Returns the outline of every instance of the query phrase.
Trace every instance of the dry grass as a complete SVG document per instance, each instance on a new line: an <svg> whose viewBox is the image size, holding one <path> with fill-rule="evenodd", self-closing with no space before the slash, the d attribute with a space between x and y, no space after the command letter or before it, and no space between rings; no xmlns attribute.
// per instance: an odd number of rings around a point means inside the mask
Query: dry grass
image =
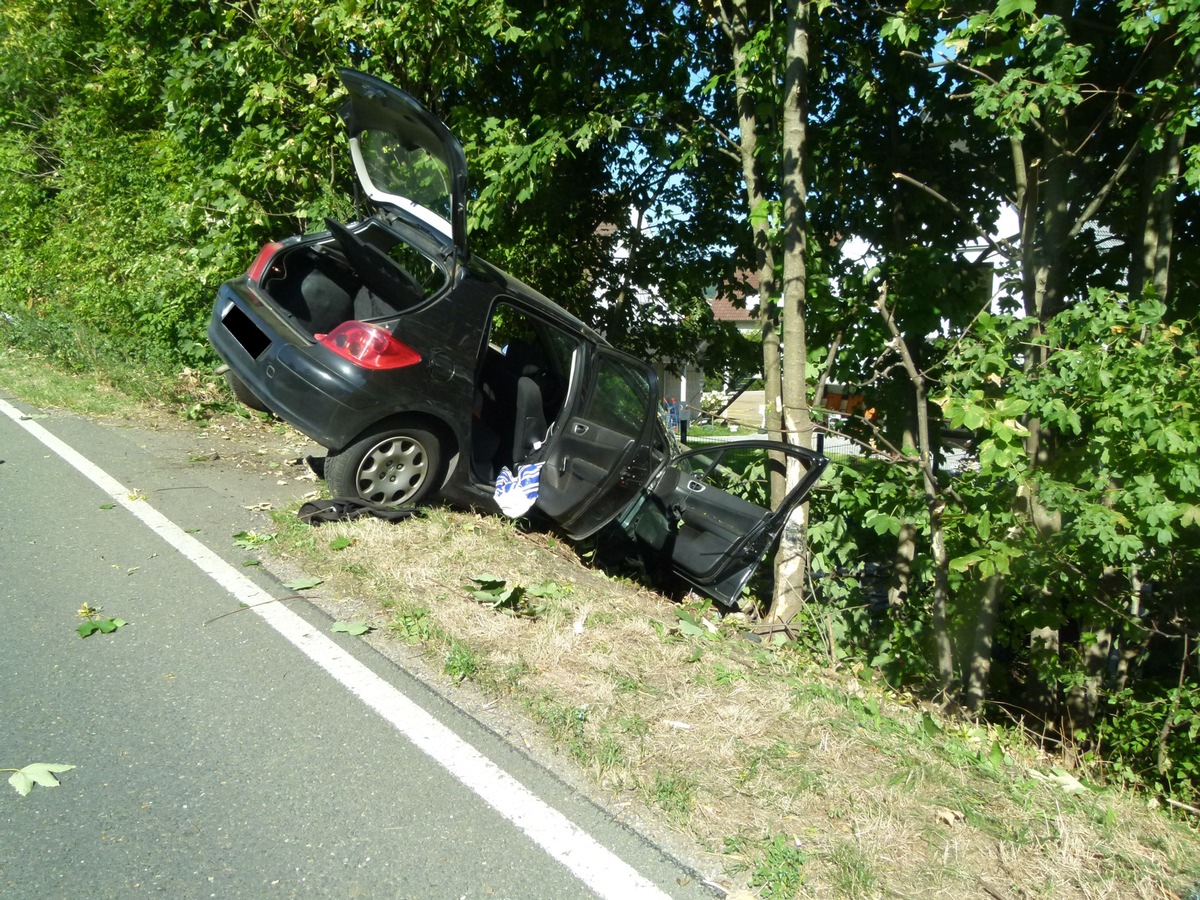
<svg viewBox="0 0 1200 900"><path fill-rule="evenodd" d="M280 567L299 566L328 580L317 601L338 619L369 619L379 628L366 638L539 756L549 745L567 778L573 772L625 820L653 831L652 838L691 858L714 879L763 897L1064 898L1200 898L1200 847L1195 828L1116 790L1070 793L1053 776L1056 763L1013 736L938 718L877 688L867 672L821 667L792 650L758 646L737 636L737 621L723 621L712 639L681 636L675 606L653 593L587 569L563 543L541 534L525 534L500 519L434 510L427 519L392 525L371 521L312 529L281 516ZM24 353L0 348L0 368L28 402L102 415L138 413L137 404L85 375L63 375ZM485 571L526 587L550 581L572 588L533 618L515 618L469 598L464 584ZM227 401L215 378L184 375L165 394L189 397L180 414L206 416ZM239 418L227 426L237 433L255 424ZM344 550L329 546L340 536L352 541Z"/></svg>
<svg viewBox="0 0 1200 900"><path fill-rule="evenodd" d="M965 723L941 720L876 688L865 673L821 668L793 651L752 643L738 634L738 621L725 620L710 638L681 636L675 606L656 594L582 566L564 544L544 534L527 534L500 519L435 510L425 519L394 525L373 521L308 528L284 523L279 543L292 562L327 579L324 604L338 619L367 618L380 628L372 639L384 649L420 639L429 677L477 690L533 723L608 801L627 809L636 800L693 843L702 869L732 887L750 885L758 896L1066 898L1168 898L1188 896L1200 878L1200 847L1194 831L1116 790L1070 793L1052 775L1056 763L1014 737ZM471 598L464 586L483 572L529 588L548 581L570 588L532 617L509 616ZM351 545L336 552L329 544L344 536Z"/></svg>

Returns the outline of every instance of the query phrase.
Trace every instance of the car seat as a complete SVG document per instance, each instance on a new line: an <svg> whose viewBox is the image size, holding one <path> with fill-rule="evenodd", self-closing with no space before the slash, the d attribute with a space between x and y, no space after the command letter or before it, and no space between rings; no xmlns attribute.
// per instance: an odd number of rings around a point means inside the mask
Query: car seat
<svg viewBox="0 0 1200 900"><path fill-rule="evenodd" d="M524 341L514 340L507 347L504 355L510 372L516 375L513 409L512 462L517 465L528 459L545 439L547 428L540 378L544 372L540 356L536 348Z"/></svg>

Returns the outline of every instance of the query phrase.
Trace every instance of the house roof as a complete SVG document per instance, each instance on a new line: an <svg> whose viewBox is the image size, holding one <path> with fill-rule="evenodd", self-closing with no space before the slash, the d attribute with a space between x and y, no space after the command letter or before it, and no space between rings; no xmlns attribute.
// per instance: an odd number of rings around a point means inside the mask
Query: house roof
<svg viewBox="0 0 1200 900"><path fill-rule="evenodd" d="M739 271L737 279L720 285L709 302L716 320L731 322L748 322L757 321L757 314L759 282L757 272Z"/></svg>
<svg viewBox="0 0 1200 900"><path fill-rule="evenodd" d="M757 318L754 311L743 306L740 308L735 306L731 300L725 297L719 296L713 298L709 301L716 321L738 322L753 321Z"/></svg>

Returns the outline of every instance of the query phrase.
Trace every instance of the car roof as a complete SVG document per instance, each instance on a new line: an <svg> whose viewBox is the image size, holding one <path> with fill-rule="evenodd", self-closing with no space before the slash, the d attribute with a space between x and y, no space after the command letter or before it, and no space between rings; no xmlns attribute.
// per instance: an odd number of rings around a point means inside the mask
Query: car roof
<svg viewBox="0 0 1200 900"><path fill-rule="evenodd" d="M602 334L546 296L518 279L476 255L471 258L468 268L476 277L499 284L503 293L525 302L536 311L556 321L558 325L580 333L594 343L606 347L611 345Z"/></svg>

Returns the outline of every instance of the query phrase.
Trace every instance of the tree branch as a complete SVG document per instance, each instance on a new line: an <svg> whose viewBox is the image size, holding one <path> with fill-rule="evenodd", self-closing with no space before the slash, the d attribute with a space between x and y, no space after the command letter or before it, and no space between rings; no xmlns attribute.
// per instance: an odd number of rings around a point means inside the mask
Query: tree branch
<svg viewBox="0 0 1200 900"><path fill-rule="evenodd" d="M1140 151L1140 143L1134 142L1122 161L1112 174L1106 183L1095 195L1092 200L1080 215L1066 236L1067 241L1074 239L1082 229L1096 214L1128 170Z"/></svg>
<svg viewBox="0 0 1200 900"><path fill-rule="evenodd" d="M999 242L972 220L968 218L956 204L931 187L904 173L898 172L893 172L893 178L897 181L909 184L923 191L945 205L974 230L988 245L995 253L1009 260L1015 259L1017 252L1005 239Z"/></svg>

